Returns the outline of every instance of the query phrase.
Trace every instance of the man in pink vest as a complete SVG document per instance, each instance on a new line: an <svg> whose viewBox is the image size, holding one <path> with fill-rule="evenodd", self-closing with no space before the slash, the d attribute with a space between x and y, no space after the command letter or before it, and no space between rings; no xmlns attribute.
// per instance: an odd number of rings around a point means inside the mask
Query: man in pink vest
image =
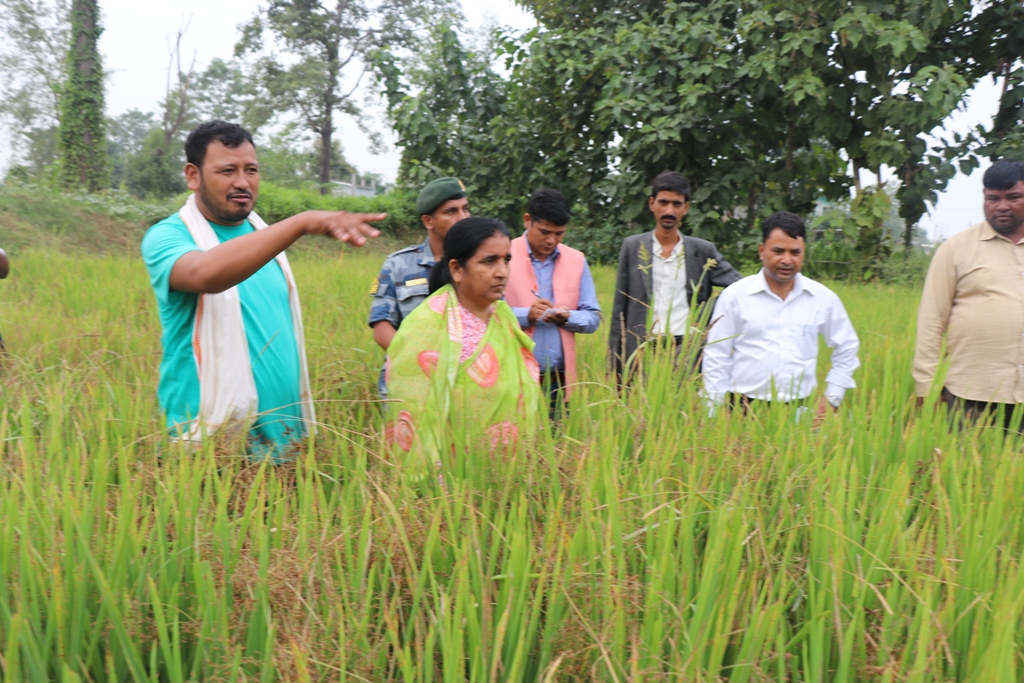
<svg viewBox="0 0 1024 683"><path fill-rule="evenodd" d="M543 381L550 392L552 420L558 416L562 405L569 397L577 380L575 333L594 333L602 320L593 280L584 253L562 244L570 217L570 203L564 195L556 190L546 188L536 191L530 198L524 220L525 234L512 241L509 279L505 294L506 300L518 317L521 327L529 333L536 343L534 354L540 366Z"/></svg>

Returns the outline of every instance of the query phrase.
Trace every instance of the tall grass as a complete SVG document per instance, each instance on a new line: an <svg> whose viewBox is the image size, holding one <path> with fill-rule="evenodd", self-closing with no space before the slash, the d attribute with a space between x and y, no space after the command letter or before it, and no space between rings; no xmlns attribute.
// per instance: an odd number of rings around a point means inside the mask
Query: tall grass
<svg viewBox="0 0 1024 683"><path fill-rule="evenodd" d="M604 378L606 328L580 342L584 381L567 421L528 453L456 464L459 475L434 496L413 496L383 448L373 386L381 358L364 323L377 260L346 252L340 260L297 261L321 431L302 458L281 468L249 464L235 443L211 443L188 455L164 438L155 399L160 329L143 267L134 260L65 257L38 253L18 260L14 279L0 284L0 328L13 354L4 370L0 419L0 675L4 681L623 681L1020 681L1024 473L1019 442L988 428L949 432L945 416L931 404L916 412L909 375L916 292L865 286L838 288L862 338L862 367L844 409L820 422L798 419L787 406L708 418L690 380L679 381L665 358L655 359L645 386L621 398ZM594 269L606 311L614 272Z"/></svg>

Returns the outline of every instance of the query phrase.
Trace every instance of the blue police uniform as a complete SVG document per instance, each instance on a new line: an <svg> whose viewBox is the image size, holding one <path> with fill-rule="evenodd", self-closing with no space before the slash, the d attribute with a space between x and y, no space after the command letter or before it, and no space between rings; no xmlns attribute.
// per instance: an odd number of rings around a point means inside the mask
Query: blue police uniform
<svg viewBox="0 0 1024 683"><path fill-rule="evenodd" d="M404 248L391 254L386 258L379 276L372 285L370 294L374 297L368 323L371 327L376 323L386 321L398 329L403 321L429 294L428 280L430 271L436 261L428 240L421 244ZM377 385L382 400L388 398L383 367Z"/></svg>

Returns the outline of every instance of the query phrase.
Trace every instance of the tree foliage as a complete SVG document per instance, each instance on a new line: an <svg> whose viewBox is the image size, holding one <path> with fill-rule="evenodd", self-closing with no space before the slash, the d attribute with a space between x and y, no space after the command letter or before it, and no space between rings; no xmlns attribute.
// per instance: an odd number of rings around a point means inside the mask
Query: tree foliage
<svg viewBox="0 0 1024 683"><path fill-rule="evenodd" d="M373 55L379 80L387 97L389 112L402 152L399 174L407 185L418 187L439 176L458 175L467 185L476 207L500 215L510 199L495 190L502 185L495 168L507 173L509 162L517 165L513 175L521 175L521 160L510 154L500 155L501 141L506 135L500 128L508 97L507 84L490 66L490 53L466 48L451 25L443 24L433 30L431 43L414 62L398 60L390 50L380 50Z"/></svg>
<svg viewBox="0 0 1024 683"><path fill-rule="evenodd" d="M988 4L975 20L977 29L972 35L968 46L977 57L976 66L979 77L990 75L997 81L1002 81L999 108L995 115L991 127L979 126L969 139L979 142L978 152L994 160L1007 157L1019 159L1024 158L1024 58L1024 4L1017 2L993 2Z"/></svg>
<svg viewBox="0 0 1024 683"><path fill-rule="evenodd" d="M168 145L160 128L152 128L143 139L141 146L137 152L127 157L126 161L125 188L140 198L164 198L183 192L186 188L182 171L182 155L177 146Z"/></svg>
<svg viewBox="0 0 1024 683"><path fill-rule="evenodd" d="M754 228L759 218L781 208L808 215L820 199L837 200L853 190L860 196L849 207L861 228L862 267L875 268L891 242L881 225L896 198L908 235L955 171L954 161L970 165L972 146L962 139L936 140L928 136L960 104L969 88L993 68L992 45L1004 45L1007 64L1016 27L979 37L994 10L978 12L968 0L769 0L578 2L574 0L521 0L542 25L518 37L504 36L493 53L467 50L453 29L440 29L421 69L381 52L376 66L388 97L391 120L403 149L401 180L413 186L438 173L456 173L473 186L475 202L510 220L521 210L524 196L542 184L561 188L576 201L577 236L596 257L614 258L623 235L650 224L645 203L653 175L668 168L685 172L695 189L687 231L719 242L735 259L749 253L759 238ZM894 169L901 181L896 197L860 181L862 170L879 176L882 168ZM507 77L498 77L490 66L495 56L504 57Z"/></svg>
<svg viewBox="0 0 1024 683"><path fill-rule="evenodd" d="M102 32L98 0L73 0L71 14L70 44L67 52L64 82L60 91L60 145L62 180L65 187L83 189L94 192L107 187L109 177L106 155L104 100L104 75L98 47L99 36Z"/></svg>
<svg viewBox="0 0 1024 683"><path fill-rule="evenodd" d="M270 0L267 5L243 27L243 35L236 48L236 55L252 57L252 75L260 89L259 96L270 113L297 117L306 129L318 136L320 149L319 178L322 193L328 192L337 115L345 114L360 120L361 110L354 98L366 70L365 55L384 45L410 49L417 44L416 33L454 8L449 0Z"/></svg>
<svg viewBox="0 0 1024 683"><path fill-rule="evenodd" d="M59 103L70 25L70 0L0 0L0 119L9 131L15 160L26 164L25 172L39 178L57 159L56 133L59 120Z"/></svg>
<svg viewBox="0 0 1024 683"><path fill-rule="evenodd" d="M132 109L108 120L107 125L107 155L110 162L111 188L120 188L128 179L128 160L142 151L143 144L150 131L157 127L156 116L151 112L143 112L137 109Z"/></svg>

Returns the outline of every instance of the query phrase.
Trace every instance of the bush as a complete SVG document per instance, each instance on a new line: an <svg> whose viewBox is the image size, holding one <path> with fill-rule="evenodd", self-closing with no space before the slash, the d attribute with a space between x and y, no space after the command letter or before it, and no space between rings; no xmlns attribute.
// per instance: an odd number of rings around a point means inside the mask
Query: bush
<svg viewBox="0 0 1024 683"><path fill-rule="evenodd" d="M51 186L19 181L17 174L9 174L6 183L0 184L0 235L4 248L35 246L74 251L83 249L92 253L116 252L123 249L136 254L139 240L149 227L179 210L188 197L188 192L164 199L141 199L124 190L108 190L101 193L63 192ZM256 210L270 224L309 209L340 210L364 213L387 213L388 217L377 225L387 237L404 239L414 231L422 241L422 228L414 210L415 196L409 193L395 192L374 197L345 197L321 196L314 190L294 190L263 182L260 188ZM388 240L377 240L387 249L394 245Z"/></svg>
<svg viewBox="0 0 1024 683"><path fill-rule="evenodd" d="M177 210L181 204L174 199L155 201L141 200L124 191L110 190L102 193L62 192L50 186L11 182L0 186L0 245L6 249L40 248L71 253L138 253L138 244L147 228Z"/></svg>
<svg viewBox="0 0 1024 683"><path fill-rule="evenodd" d="M897 250L882 263L879 273L879 278L886 284L910 286L920 286L924 282L930 263L932 253L916 246L908 255L901 250Z"/></svg>
<svg viewBox="0 0 1024 683"><path fill-rule="evenodd" d="M261 183L255 210L269 225L307 210L341 210L364 213L388 213L387 219L376 224L385 235L396 236L417 229L420 225L419 217L415 215L415 194L408 192L393 192L373 197L355 197L322 195L313 189L296 189L286 188L265 181Z"/></svg>

